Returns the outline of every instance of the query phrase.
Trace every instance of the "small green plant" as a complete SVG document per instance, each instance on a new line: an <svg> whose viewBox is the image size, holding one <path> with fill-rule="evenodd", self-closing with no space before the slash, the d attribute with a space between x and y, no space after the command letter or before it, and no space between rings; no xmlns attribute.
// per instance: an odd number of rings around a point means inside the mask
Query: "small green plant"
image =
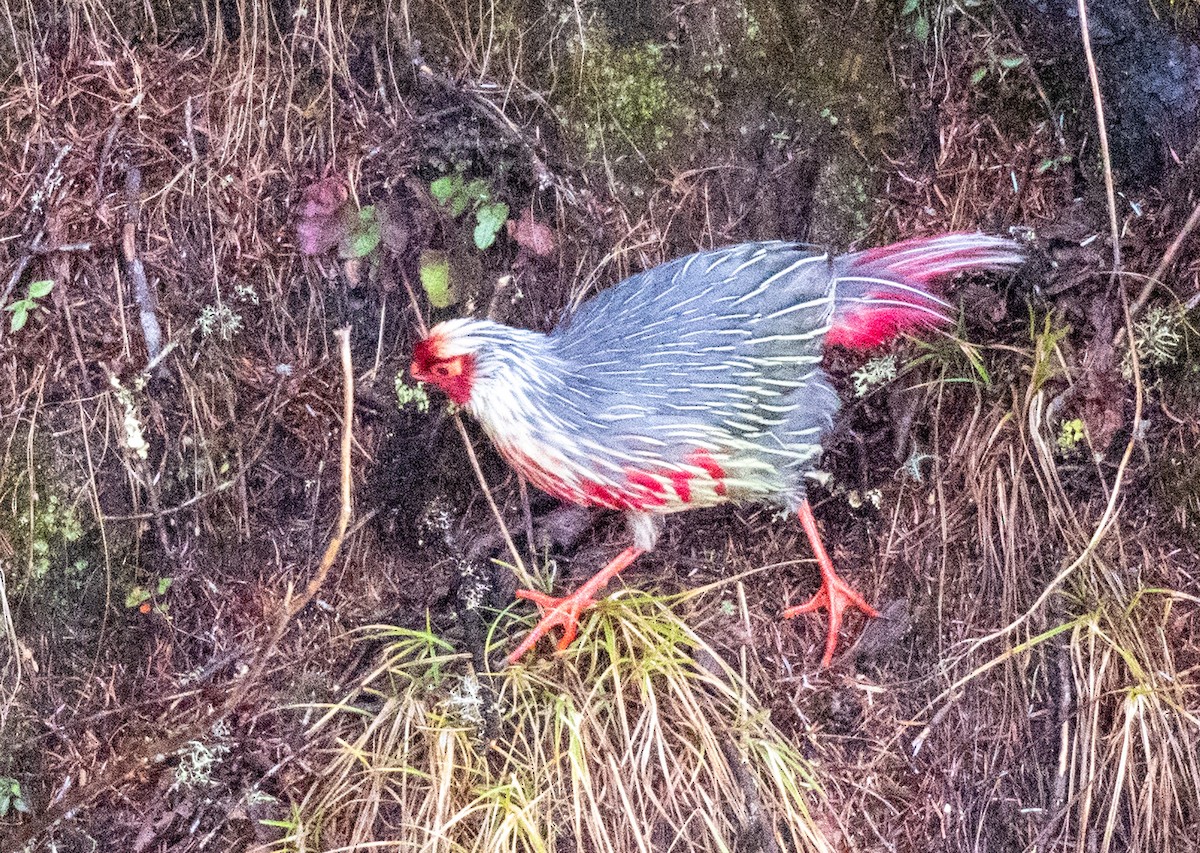
<svg viewBox="0 0 1200 853"><path fill-rule="evenodd" d="M300 850L305 843L315 845L319 843L319 832L309 827L309 820L302 812L298 804L292 804L290 811L290 817L283 819L261 819L257 822L263 827L281 831L282 835L267 848L271 850L286 851ZM306 849L318 849L314 847Z"/></svg>
<svg viewBox="0 0 1200 853"><path fill-rule="evenodd" d="M1182 330L1183 318L1179 312L1158 306L1147 309L1144 315L1133 324L1134 340L1139 362L1142 367L1159 367L1175 363L1178 359L1180 346L1183 340ZM1122 372L1127 380L1133 377L1132 359L1127 351L1122 362Z"/></svg>
<svg viewBox="0 0 1200 853"><path fill-rule="evenodd" d="M19 781L10 777L0 777L0 818L6 818L11 812L26 813L30 812L30 807L23 797Z"/></svg>
<svg viewBox="0 0 1200 853"><path fill-rule="evenodd" d="M390 228L387 206L368 205L359 207L356 199L352 198L346 179L336 175L331 175L311 183L304 189L296 226L297 247L304 255L317 256L336 249L339 258L348 262L356 261L374 253L381 242L397 251L402 251L404 240L397 241L398 229ZM244 296L243 301L249 300L257 304L257 294L252 297Z"/></svg>
<svg viewBox="0 0 1200 853"><path fill-rule="evenodd" d="M851 377L854 383L855 397L863 397L874 388L882 385L895 379L897 375L897 362L894 354L888 354L880 357L873 358L853 373Z"/></svg>
<svg viewBox="0 0 1200 853"><path fill-rule="evenodd" d="M499 231L508 219L509 208L506 203L492 200L492 187L486 179L480 178L465 181L461 172L435 179L430 185L430 192L437 201L454 219L473 209L476 222L473 233L474 244L481 251L492 246Z"/></svg>
<svg viewBox="0 0 1200 853"><path fill-rule="evenodd" d="M53 492L43 501L38 501L34 517L32 541L30 545L32 552L32 578L44 578L49 574L51 566L51 555L64 543L75 543L83 537L83 528L73 505L65 503ZM87 561L80 558L70 568L80 575L87 567Z"/></svg>
<svg viewBox="0 0 1200 853"><path fill-rule="evenodd" d="M422 286L433 308L446 308L456 303L459 295L452 275L450 254L441 250L427 249L421 252L419 264L419 275Z"/></svg>
<svg viewBox="0 0 1200 853"><path fill-rule="evenodd" d="M1072 453L1085 438L1085 427L1082 419L1063 420L1056 441L1058 448L1064 453Z"/></svg>
<svg viewBox="0 0 1200 853"><path fill-rule="evenodd" d="M153 611L162 615L167 615L169 605L165 602L160 600L169 590L174 582L172 577L163 577L158 580L153 591L137 584L126 593L125 604L126 609L138 609L142 614L147 614Z"/></svg>
<svg viewBox="0 0 1200 853"><path fill-rule="evenodd" d="M1002 56L989 56L987 63L976 68L970 78L972 85L979 85L990 74L995 75L999 80L1003 80L1007 72L1014 70L1025 63L1025 57L1018 55L1006 55Z"/></svg>
<svg viewBox="0 0 1200 853"><path fill-rule="evenodd" d="M417 412L424 413L429 410L430 400L422 385L411 386L406 383L402 373L398 373L395 378L395 389L398 405L402 409L410 405L415 405Z"/></svg>
<svg viewBox="0 0 1200 853"><path fill-rule="evenodd" d="M38 301L48 295L54 287L54 280L45 279L32 282L29 287L25 298L16 300L5 307L5 310L12 313L10 324L10 332L15 333L24 328L31 313L42 307Z"/></svg>
<svg viewBox="0 0 1200 853"><path fill-rule="evenodd" d="M1069 153L1051 158L1046 158L1041 161L1036 169L1036 173L1040 175L1048 171L1056 170L1063 166L1070 164L1074 158Z"/></svg>
<svg viewBox="0 0 1200 853"><path fill-rule="evenodd" d="M380 243L382 235L382 224L380 216L375 205L368 205L347 213L346 232L338 247L339 256L344 259L355 259L365 257L373 252Z"/></svg>
<svg viewBox="0 0 1200 853"><path fill-rule="evenodd" d="M195 324L205 339L215 335L222 340L227 341L231 340L243 327L242 316L224 304L219 305L208 305L203 308Z"/></svg>
<svg viewBox="0 0 1200 853"><path fill-rule="evenodd" d="M928 11L921 6L920 0L905 0L904 4L901 9L901 15L910 33L917 42L923 44L928 40L931 30L930 17Z"/></svg>
<svg viewBox="0 0 1200 853"><path fill-rule="evenodd" d="M1072 332L1069 326L1055 327L1050 315L1046 315L1043 319L1041 330L1038 331L1036 322L1031 316L1031 337L1034 344L1034 353L1031 377L1031 390L1035 392L1041 389L1046 382L1064 372L1064 361L1059 349L1060 343Z"/></svg>

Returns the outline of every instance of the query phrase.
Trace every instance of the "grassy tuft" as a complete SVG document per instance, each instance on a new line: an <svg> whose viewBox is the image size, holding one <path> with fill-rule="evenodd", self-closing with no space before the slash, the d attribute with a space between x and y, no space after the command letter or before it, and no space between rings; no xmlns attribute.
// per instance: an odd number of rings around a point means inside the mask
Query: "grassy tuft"
<svg viewBox="0 0 1200 853"><path fill-rule="evenodd" d="M329 849L354 849L369 841L402 848L456 851L615 850L731 850L753 837L765 849L830 850L813 819L812 804L824 803L808 763L774 726L746 682L683 622L664 598L625 593L606 600L585 622L579 639L565 653L493 673L475 674L468 659L428 632L377 626L365 636L387 642L379 663L356 692L317 723L309 733L336 731L339 744L300 807L308 832L291 832L295 849Z"/></svg>

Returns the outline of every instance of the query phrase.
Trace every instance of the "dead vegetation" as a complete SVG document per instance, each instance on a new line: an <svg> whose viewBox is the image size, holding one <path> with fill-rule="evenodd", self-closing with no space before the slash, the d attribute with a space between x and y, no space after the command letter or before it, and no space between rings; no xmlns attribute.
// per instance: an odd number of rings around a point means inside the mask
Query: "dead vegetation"
<svg viewBox="0 0 1200 853"><path fill-rule="evenodd" d="M907 4L895 11L730 3L660 6L408 3L20 4L5 1L1 44L0 279L5 307L24 300L25 327L0 329L4 388L0 547L0 836L4 849L261 850L1191 850L1200 844L1196 443L1200 431L1193 192L1186 184L1126 193L1115 212L1123 269L1114 277L1108 213L1086 94L1057 91L1023 55L1017 32L986 4ZM898 380L854 398L851 363L830 359L849 403L826 460L833 477L816 508L837 559L887 610L828 672L816 671L821 626L779 622L779 603L803 596L815 582L800 531L749 507L677 519L628 585L672 594L623 593L597 610L570 651L496 673L526 611L509 607L514 559L538 573L584 574L621 540L621 525L554 524L480 442L480 465L520 550L507 554L453 427L394 395L418 325L405 286L421 286L422 251L442 251L459 288L452 307L544 329L565 307L629 273L698 247L777 236L863 244L942 229L1015 227L1030 238L1032 262L1016 280L959 283L963 320L954 336L900 346ZM301 254L296 227L321 178L343 189L370 250ZM475 213L439 206L431 182L459 171L546 238L522 239L515 224L484 252L470 245ZM356 385L349 483L343 484L338 443L348 436L335 329L348 326ZM332 539L342 544L324 585L309 587ZM346 484L354 505L344 543L336 534ZM1149 275L1163 285L1135 300Z"/></svg>

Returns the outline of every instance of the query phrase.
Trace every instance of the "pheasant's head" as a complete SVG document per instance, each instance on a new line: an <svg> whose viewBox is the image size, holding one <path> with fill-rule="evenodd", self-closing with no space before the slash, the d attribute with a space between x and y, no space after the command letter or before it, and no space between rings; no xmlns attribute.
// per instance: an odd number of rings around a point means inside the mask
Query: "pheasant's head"
<svg viewBox="0 0 1200 853"><path fill-rule="evenodd" d="M483 319L462 318L438 323L415 347L409 371L415 380L436 385L454 402L480 417L492 406L504 404L530 383L542 384L557 362L548 357L550 347L546 334L514 328Z"/></svg>
<svg viewBox="0 0 1200 853"><path fill-rule="evenodd" d="M475 383L480 352L485 342L478 339L471 334L472 320L455 320L438 324L431 329L427 337L419 341L415 347L410 367L410 373L415 380L430 383L442 389L452 401L459 405L467 405L471 399L473 387Z"/></svg>

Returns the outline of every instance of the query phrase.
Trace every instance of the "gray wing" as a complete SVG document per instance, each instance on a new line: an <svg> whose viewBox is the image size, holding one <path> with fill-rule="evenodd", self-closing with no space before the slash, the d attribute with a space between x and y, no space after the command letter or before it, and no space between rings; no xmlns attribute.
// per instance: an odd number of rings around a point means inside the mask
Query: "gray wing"
<svg viewBox="0 0 1200 853"><path fill-rule="evenodd" d="M619 444L636 443L642 434L689 441L705 439L753 455L774 468L803 470L819 452L820 436L829 426L838 404L821 371L822 341L833 312L828 256L805 247L779 242L745 244L691 255L635 275L589 300L550 334L556 351L576 376L573 382L592 400L589 421L610 427L605 431Z"/></svg>
<svg viewBox="0 0 1200 853"><path fill-rule="evenodd" d="M634 378L673 388L699 371L720 374L736 362L751 363L771 374L793 374L797 365L817 363L821 353L821 336L828 327L832 312L829 257L806 247L780 242L743 244L684 257L632 276L586 302L550 334L561 356L602 378L613 378L616 386Z"/></svg>

